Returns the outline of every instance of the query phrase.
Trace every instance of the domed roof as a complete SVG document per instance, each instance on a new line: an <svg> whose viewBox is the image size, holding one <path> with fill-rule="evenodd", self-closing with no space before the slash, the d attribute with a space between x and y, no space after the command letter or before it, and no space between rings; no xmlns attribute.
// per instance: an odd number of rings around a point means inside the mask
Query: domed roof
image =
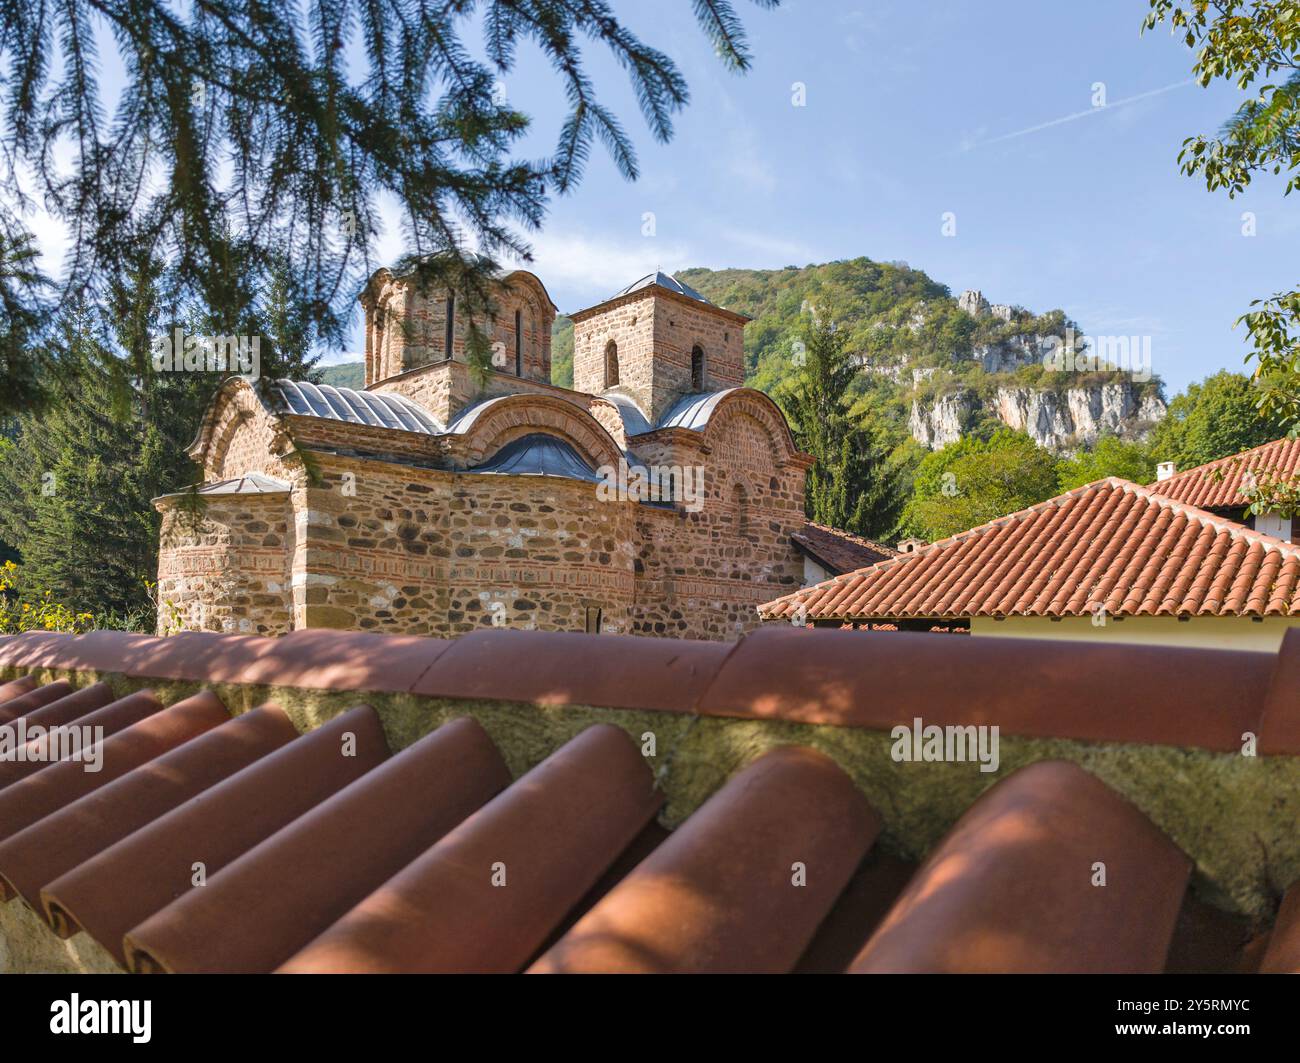
<svg viewBox="0 0 1300 1063"><path fill-rule="evenodd" d="M657 428L683 428L704 431L716 407L728 394L741 389L730 388L712 392L687 394L680 399L660 418Z"/></svg>
<svg viewBox="0 0 1300 1063"><path fill-rule="evenodd" d="M473 473L484 473L523 476L548 476L595 482L600 482L601 478L566 441L544 433L532 433L516 439L504 446L489 460L468 470Z"/></svg>
<svg viewBox="0 0 1300 1063"><path fill-rule="evenodd" d="M275 384L287 412L302 416L312 416L398 430L428 434L441 434L443 429L426 410L404 396L392 393L368 392L300 381L278 380Z"/></svg>

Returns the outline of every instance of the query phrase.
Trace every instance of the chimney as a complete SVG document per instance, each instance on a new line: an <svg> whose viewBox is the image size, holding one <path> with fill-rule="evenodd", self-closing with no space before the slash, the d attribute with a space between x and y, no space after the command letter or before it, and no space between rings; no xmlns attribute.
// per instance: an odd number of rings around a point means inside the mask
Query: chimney
<svg viewBox="0 0 1300 1063"><path fill-rule="evenodd" d="M1157 482L1162 482L1171 478L1176 474L1176 462L1168 461L1166 462L1161 462L1157 464Z"/></svg>
<svg viewBox="0 0 1300 1063"><path fill-rule="evenodd" d="M905 554L916 552L920 548L928 545L926 540L918 538L907 538L898 543L897 548L900 553Z"/></svg>

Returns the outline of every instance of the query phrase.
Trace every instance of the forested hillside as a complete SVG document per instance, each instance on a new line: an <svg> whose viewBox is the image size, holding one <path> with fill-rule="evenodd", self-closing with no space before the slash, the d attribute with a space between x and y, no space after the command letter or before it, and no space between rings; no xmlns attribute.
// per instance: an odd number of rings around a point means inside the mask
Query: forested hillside
<svg viewBox="0 0 1300 1063"><path fill-rule="evenodd" d="M1061 309L1038 314L1019 307L989 304L975 291L955 299L947 287L902 262L877 262L864 258L776 270L688 269L676 275L713 302L754 318L746 329L746 383L777 396L793 375L800 336L813 319L832 321L862 369L850 395L876 419L893 426L897 434L936 448L971 434L985 437L1001 425L1026 432L1041 445L1072 452L1109 434L1132 440L1145 435L1165 412L1160 381L1111 372L1053 371L1043 364L1075 325ZM556 321L555 350L572 351L572 329L566 318ZM556 359L553 381L571 386L569 362Z"/></svg>

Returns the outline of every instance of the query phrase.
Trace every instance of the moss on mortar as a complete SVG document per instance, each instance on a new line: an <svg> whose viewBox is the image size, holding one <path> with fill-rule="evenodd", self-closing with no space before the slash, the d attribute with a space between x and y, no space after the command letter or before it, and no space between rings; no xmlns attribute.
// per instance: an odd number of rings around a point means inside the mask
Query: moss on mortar
<svg viewBox="0 0 1300 1063"><path fill-rule="evenodd" d="M908 859L920 859L984 790L1020 767L1046 758L1074 761L1133 802L1196 862L1195 888L1210 904L1256 918L1271 919L1282 891L1300 875L1300 757L1247 757L1174 747L1001 736L999 771L985 774L973 763L899 763L889 755L893 742L888 732L767 720L749 720L582 706L545 707L493 701L457 701L400 694L213 683L210 687L234 713L271 701L284 708L303 732L358 704L370 704L379 714L392 749L401 749L453 717L469 715L481 722L516 778L593 723L610 723L622 728L640 745L646 731L655 734L654 774L667 799L661 818L667 827L677 826L740 768L769 750L789 743L809 746L829 755L854 781L886 822L882 845ZM149 685L168 703L198 691L202 684L145 681L114 675L101 677L120 695ZM92 677L45 672L41 679L70 678L84 686Z"/></svg>
<svg viewBox="0 0 1300 1063"><path fill-rule="evenodd" d="M15 899L0 905L0 973L124 973L110 953L83 932L66 940L60 939L23 900Z"/></svg>

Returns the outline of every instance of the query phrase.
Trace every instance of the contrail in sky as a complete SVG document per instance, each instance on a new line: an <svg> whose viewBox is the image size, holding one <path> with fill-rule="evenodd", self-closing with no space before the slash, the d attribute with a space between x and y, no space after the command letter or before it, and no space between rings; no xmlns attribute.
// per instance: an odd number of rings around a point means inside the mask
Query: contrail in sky
<svg viewBox="0 0 1300 1063"><path fill-rule="evenodd" d="M1103 106L1093 107L1013 132L977 142L966 150L1019 138L1039 131L1101 113L1144 99L1169 92L1182 87L1196 83L1193 77L1166 86L1141 93L1118 100Z"/></svg>

